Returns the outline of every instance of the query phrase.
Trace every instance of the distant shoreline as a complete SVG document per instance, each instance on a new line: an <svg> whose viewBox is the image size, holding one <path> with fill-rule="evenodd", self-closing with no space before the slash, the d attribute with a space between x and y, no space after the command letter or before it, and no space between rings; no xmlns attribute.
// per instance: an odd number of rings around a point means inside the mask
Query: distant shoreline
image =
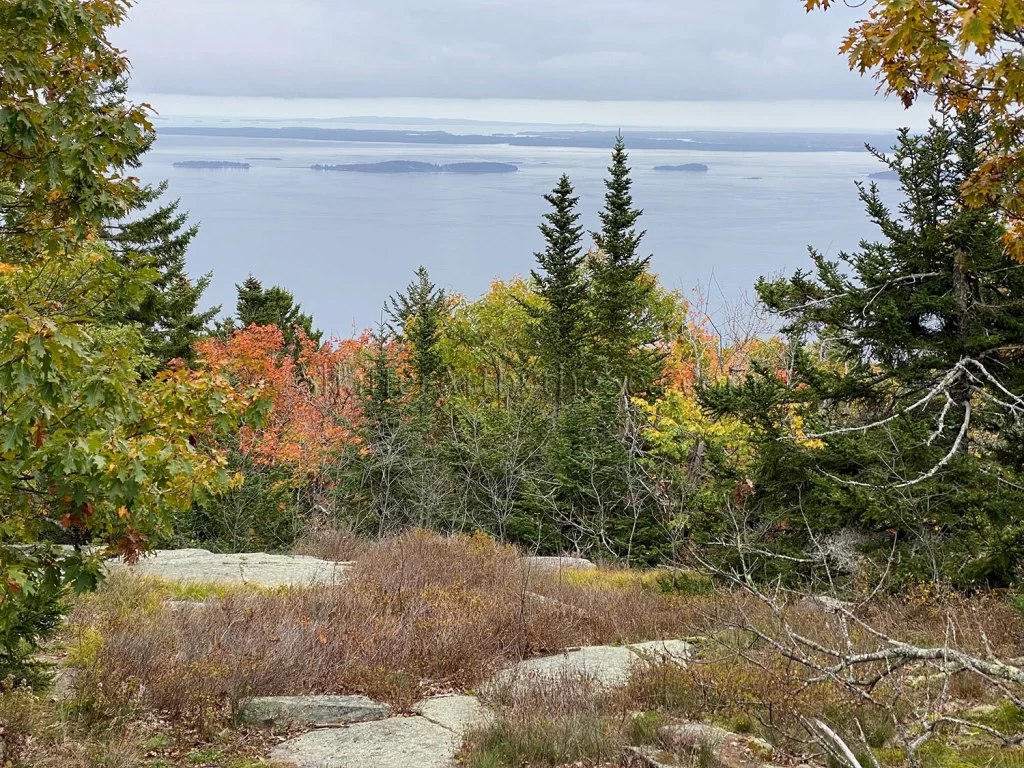
<svg viewBox="0 0 1024 768"><path fill-rule="evenodd" d="M181 161L173 163L173 167L177 168L196 169L224 169L247 170L251 167L248 163L227 161L189 160L191 161Z"/></svg>
<svg viewBox="0 0 1024 768"><path fill-rule="evenodd" d="M327 165L318 164L311 166L312 170L321 171L381 174L445 173L471 175L513 173L518 172L518 167L509 163L486 162L463 162L440 165L418 161L400 160L394 160L371 163Z"/></svg>
<svg viewBox="0 0 1024 768"><path fill-rule="evenodd" d="M422 131L359 129L231 127L170 127L158 127L158 136L197 136L338 142L468 146L497 146L612 149L618 132L606 131L560 131L506 134L454 134L443 131ZM686 132L630 131L624 134L628 148L635 150L674 150L706 152L863 152L867 143L884 147L895 141L883 135L852 134L755 133L702 131Z"/></svg>

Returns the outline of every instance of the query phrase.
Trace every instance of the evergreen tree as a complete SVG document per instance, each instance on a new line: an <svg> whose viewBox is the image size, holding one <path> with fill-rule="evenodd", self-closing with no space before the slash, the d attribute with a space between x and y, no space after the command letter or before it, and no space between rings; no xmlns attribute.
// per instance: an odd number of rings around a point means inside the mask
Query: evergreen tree
<svg viewBox="0 0 1024 768"><path fill-rule="evenodd" d="M999 213L995 208L966 207L961 186L980 167L986 138L977 115L933 123L925 136L902 131L892 157L876 154L898 173L905 197L897 216L884 205L876 187L861 188L861 198L885 240L862 244L860 252L831 261L813 251L814 273L800 271L789 280L761 281L757 290L769 309L784 319L795 349L791 371L785 377L766 370L740 387L711 391L707 402L721 412L739 413L754 429L759 443L747 513L771 522L774 546L804 547L809 530L818 536L852 526L890 552L894 535L902 546L901 570L917 577L949 576L961 582L1005 584L1012 580L1024 548L1021 469L1024 459L1020 393L1024 392L1024 269L1006 255Z"/></svg>
<svg viewBox="0 0 1024 768"><path fill-rule="evenodd" d="M390 299L390 306L387 310L392 322L392 329L399 337L410 345L412 369L420 400L424 407L434 399L443 363L438 345L445 320L448 314L448 300L446 292L432 282L425 267L421 266L416 273L416 280L409 284L404 292Z"/></svg>
<svg viewBox="0 0 1024 768"><path fill-rule="evenodd" d="M660 521L658 507L652 491L659 483L652 475L642 433L645 421L615 380L604 376L597 381L590 397L568 403L552 437L543 447L552 482L547 514L552 516L548 528L559 530L561 535L552 551L595 549L631 563L655 563L666 554L670 545Z"/></svg>
<svg viewBox="0 0 1024 768"><path fill-rule="evenodd" d="M185 256L188 248L198 231L198 225L189 225L187 214L179 212L180 201L176 200L159 206L138 218L131 218L132 213L142 212L158 201L167 190L167 182L155 186L144 187L132 198L130 214L106 223L102 231L103 239L127 269L149 268L156 270L156 276L143 293L137 303L110 320L117 323L136 323L141 327L148 352L163 365L175 358L191 361L194 356L192 345L204 335L208 326L220 308L197 309L211 278L209 273L192 282L186 272Z"/></svg>
<svg viewBox="0 0 1024 768"><path fill-rule="evenodd" d="M544 215L545 222L539 227L547 243L545 250L534 255L542 272L532 271L535 292L545 300L544 306L530 313L538 320L537 339L541 362L550 378L554 420L558 421L560 408L565 399L568 379L575 381L582 361L586 335L587 288L582 270L583 261L581 241L583 229L578 223L580 214L575 211L579 198L573 194L574 190L567 175L563 175L554 190L544 197L554 210Z"/></svg>
<svg viewBox="0 0 1024 768"><path fill-rule="evenodd" d="M638 250L645 233L635 227L643 211L633 207L630 172L624 141L620 134L616 142L606 185L605 206L600 215L602 231L592 233L599 252L590 262L592 293L592 321L597 355L606 373L625 384L630 392L645 392L657 377L659 356L650 348L658 336L651 310L656 283L647 272L651 257L639 257Z"/></svg>
<svg viewBox="0 0 1024 768"><path fill-rule="evenodd" d="M281 329L287 344L296 349L297 339L296 329L300 329L315 343L319 343L323 332L313 329L313 320L311 316L301 312L301 306L295 302L293 294L277 285L265 290L260 281L251 275L240 285L236 285L238 296L236 307L237 324L243 328L252 325L266 326L274 325ZM233 320L225 324L225 330L230 331L236 326Z"/></svg>
<svg viewBox="0 0 1024 768"><path fill-rule="evenodd" d="M380 431L387 431L395 425L401 416L400 405L402 394L401 381L395 368L389 348L391 340L389 330L381 323L373 337L373 356L364 388L363 409L367 422Z"/></svg>

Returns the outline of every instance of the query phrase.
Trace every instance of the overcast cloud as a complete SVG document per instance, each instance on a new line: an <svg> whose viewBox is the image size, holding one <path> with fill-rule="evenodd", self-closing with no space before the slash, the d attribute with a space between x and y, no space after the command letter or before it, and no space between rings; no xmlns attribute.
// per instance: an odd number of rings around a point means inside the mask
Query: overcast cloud
<svg viewBox="0 0 1024 768"><path fill-rule="evenodd" d="M477 98L699 100L867 99L872 96L875 84L850 72L837 52L842 36L861 11L840 7L826 13L804 14L802 0L384 0L139 0L128 23L114 36L134 63L133 88L143 92L216 96L338 98Z"/></svg>

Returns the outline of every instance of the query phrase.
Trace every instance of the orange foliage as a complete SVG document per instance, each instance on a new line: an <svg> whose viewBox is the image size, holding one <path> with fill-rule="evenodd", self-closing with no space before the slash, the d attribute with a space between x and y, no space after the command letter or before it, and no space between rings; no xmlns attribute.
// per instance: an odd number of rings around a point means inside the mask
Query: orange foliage
<svg viewBox="0 0 1024 768"><path fill-rule="evenodd" d="M697 303L682 302L680 309L684 319L679 324L679 333L667 344L663 383L667 389L681 391L692 397L701 385L741 380L749 370L753 358L763 356L769 343L762 335L763 323L754 317L745 333L732 333L728 339L715 327L706 309L704 299L698 298Z"/></svg>
<svg viewBox="0 0 1024 768"><path fill-rule="evenodd" d="M282 332L275 326L251 326L231 334L227 340L209 339L197 345L198 354L213 371L227 375L241 390L260 384L270 395L273 405L262 428L243 427L239 434L241 451L258 464L289 467L297 478L317 474L338 451L358 440L356 432L361 417L357 389L363 375L362 365L369 342L366 336L318 346L299 330L297 360L287 347Z"/></svg>

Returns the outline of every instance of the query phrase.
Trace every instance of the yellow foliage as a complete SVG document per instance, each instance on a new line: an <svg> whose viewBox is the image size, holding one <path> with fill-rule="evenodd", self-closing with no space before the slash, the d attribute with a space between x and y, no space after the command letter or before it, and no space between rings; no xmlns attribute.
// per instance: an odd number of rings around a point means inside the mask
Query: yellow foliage
<svg viewBox="0 0 1024 768"><path fill-rule="evenodd" d="M658 589L659 581L663 576L663 572L655 570L620 570L598 569L593 570L574 569L565 571L560 575L560 580L568 585L597 590L616 589L624 590L635 589Z"/></svg>

